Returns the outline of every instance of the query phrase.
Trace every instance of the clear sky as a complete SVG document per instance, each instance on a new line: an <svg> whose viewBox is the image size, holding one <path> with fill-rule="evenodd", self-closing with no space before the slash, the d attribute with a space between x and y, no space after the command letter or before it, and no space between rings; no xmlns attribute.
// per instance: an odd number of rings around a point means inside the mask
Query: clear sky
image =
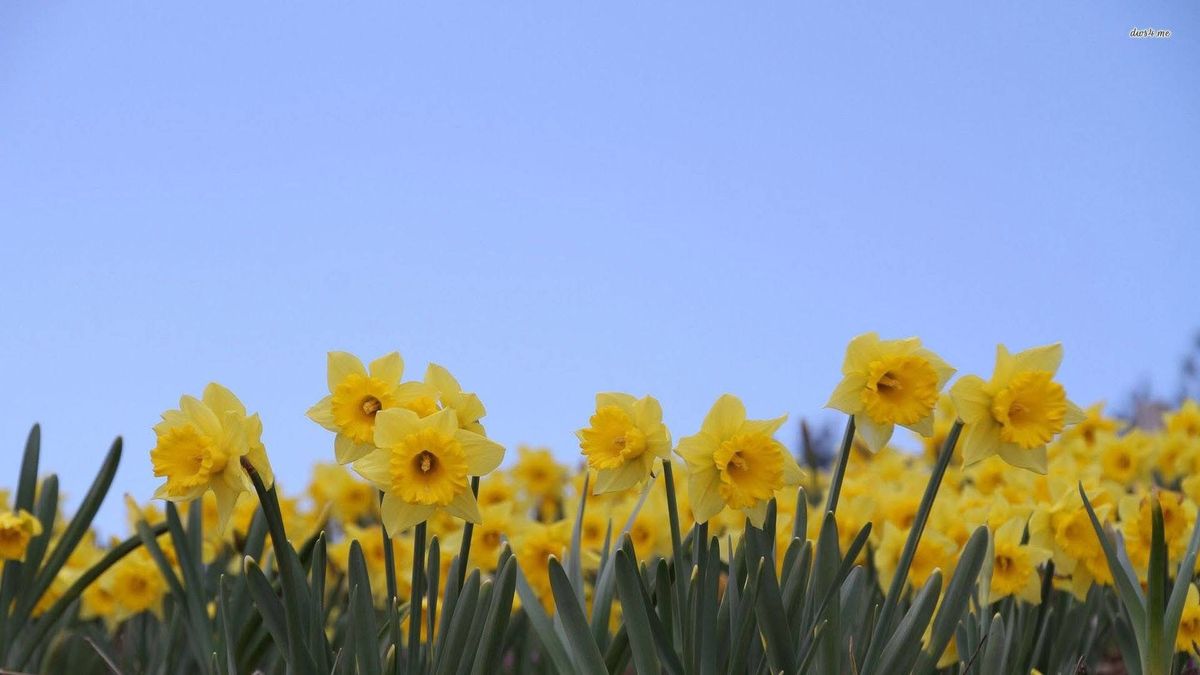
<svg viewBox="0 0 1200 675"><path fill-rule="evenodd" d="M127 454L104 514L115 520L123 491L148 499L155 484L148 457L158 414L213 380L225 383L264 418L267 449L286 490L298 490L313 461L332 458L332 437L303 416L325 392L325 351L342 348L369 357L400 349L415 377L431 359L446 366L488 405L487 428L503 444L536 443L577 458L573 431L586 423L597 390L656 394L676 438L693 432L713 399L726 390L743 396L753 417L790 413L789 442L801 416L832 420L821 408L836 380L845 343L861 331L920 336L962 372L990 372L996 342L1018 349L1060 339L1067 346L1062 378L1077 401L1115 400L1144 379L1168 390L1200 317L1196 278L1200 228L1200 4L1169 2L936 3L396 3L3 2L0 19L0 406L1 485L16 483L16 460L30 423L43 422L45 460L77 500L114 435L125 435ZM1133 27L1169 28L1170 39L1130 39Z"/></svg>

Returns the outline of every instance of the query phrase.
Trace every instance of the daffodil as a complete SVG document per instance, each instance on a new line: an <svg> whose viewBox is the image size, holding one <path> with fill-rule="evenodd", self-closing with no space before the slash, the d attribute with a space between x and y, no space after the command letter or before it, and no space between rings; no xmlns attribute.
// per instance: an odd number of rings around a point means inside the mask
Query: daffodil
<svg viewBox="0 0 1200 675"><path fill-rule="evenodd" d="M1062 359L1062 348L1059 343L1012 354L1002 345L998 346L994 372L989 382L973 375L960 378L950 391L959 415L966 427L963 449L964 465L970 465L997 454L1011 465L1042 473L1047 469L1047 444L1066 427L1084 420L1084 413L1067 398L1065 390L1054 378Z"/></svg>
<svg viewBox="0 0 1200 675"><path fill-rule="evenodd" d="M1185 601L1175 641L1175 648L1176 652L1191 654L1200 649L1200 592L1194 584L1189 584Z"/></svg>
<svg viewBox="0 0 1200 675"><path fill-rule="evenodd" d="M989 598L992 602L1011 596L1037 605L1040 601L1041 580L1038 571L1038 566L1050 559L1052 552L1031 543L1025 544L1020 543L1027 524L1024 519L1011 519L993 533L993 559L991 584Z"/></svg>
<svg viewBox="0 0 1200 675"><path fill-rule="evenodd" d="M313 474L308 491L314 503L319 506L330 505L332 514L342 523L355 523L363 518L374 514L377 509L378 499L376 490L369 484L355 477L344 466L328 463L320 463L313 467Z"/></svg>
<svg viewBox="0 0 1200 675"><path fill-rule="evenodd" d="M264 485L269 488L273 483L273 474L261 440L262 424L257 414L248 415L245 406L229 389L211 382L205 389L201 399L186 395L181 397L179 409L164 412L160 423L155 426L156 444L150 453L155 476L166 478L166 482L155 491L155 498L184 503L200 498L210 490L214 493L219 515L218 530L224 530L240 493L253 491L253 484L242 463L243 458L258 473Z"/></svg>
<svg viewBox="0 0 1200 675"><path fill-rule="evenodd" d="M484 436L486 431L480 421L486 414L485 407L476 394L464 391L456 378L446 369L431 362L427 367L424 381L420 383L405 383L397 399L398 406L410 409L423 418L445 408L454 409L459 426L463 429Z"/></svg>
<svg viewBox="0 0 1200 675"><path fill-rule="evenodd" d="M20 561L24 559L30 540L34 537L41 535L43 531L41 522L31 514L23 509L19 509L15 512L6 512L0 513L0 560L11 560Z"/></svg>
<svg viewBox="0 0 1200 675"><path fill-rule="evenodd" d="M594 490L597 494L625 490L642 482L651 475L655 462L670 458L671 438L668 430L662 421L662 410L658 401L649 395L639 399L625 393L598 393L596 397L596 407L587 427L577 432L582 453L586 457L589 468L597 472Z"/></svg>
<svg viewBox="0 0 1200 675"><path fill-rule="evenodd" d="M1177 410L1164 416L1164 426L1167 431L1173 433L1181 433L1195 439L1200 439L1200 403L1193 399L1186 399Z"/></svg>
<svg viewBox="0 0 1200 675"><path fill-rule="evenodd" d="M411 395L419 386L406 384L406 389L400 388L404 365L401 356L396 352L389 353L371 362L367 368L355 355L346 352L334 351L327 354L327 380L329 394L307 411L308 417L328 430L335 433L335 456L338 463L345 464L355 461L374 449L374 429L376 416L379 412L396 406L401 399Z"/></svg>
<svg viewBox="0 0 1200 675"><path fill-rule="evenodd" d="M885 446L892 436L895 425L904 426L926 437L934 435L934 412L940 391L955 371L933 352L922 347L919 338L881 340L876 333L870 332L855 337L848 345L842 368L843 378L835 389L826 406L854 416L856 429L872 452L877 452Z"/></svg>
<svg viewBox="0 0 1200 675"><path fill-rule="evenodd" d="M518 460L512 470L513 477L529 496L538 501L560 497L563 485L567 480L567 469L555 459L553 454L549 449L518 446Z"/></svg>
<svg viewBox="0 0 1200 675"><path fill-rule="evenodd" d="M444 409L424 418L406 408L399 407L381 411L374 419L374 449L352 464L355 470L384 493L381 509L382 521L391 535L395 536L412 526L427 520L441 509L453 517L478 523L481 517L477 503L468 481L469 476L481 476L494 470L503 459L503 447L479 434L461 429L453 409Z"/></svg>
<svg viewBox="0 0 1200 675"><path fill-rule="evenodd" d="M798 485L803 476L795 460L774 435L786 420L786 415L771 420L748 420L743 402L733 395L725 394L718 399L704 419L699 433L682 439L676 451L688 465L689 498L696 522L706 522L727 507L742 512L757 526L762 526L769 501L780 488Z"/></svg>

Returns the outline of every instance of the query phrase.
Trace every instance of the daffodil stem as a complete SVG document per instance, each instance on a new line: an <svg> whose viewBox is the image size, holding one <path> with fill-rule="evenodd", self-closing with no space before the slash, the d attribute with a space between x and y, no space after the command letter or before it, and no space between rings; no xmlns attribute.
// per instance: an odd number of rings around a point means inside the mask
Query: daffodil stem
<svg viewBox="0 0 1200 675"><path fill-rule="evenodd" d="M913 522L890 584L888 592L871 635L871 639L861 672L865 674L872 673L885 642L906 583L909 570L921 537L930 515L932 507L954 452L963 424L961 420L956 420L949 432L929 479L915 518Z"/></svg>
<svg viewBox="0 0 1200 675"><path fill-rule="evenodd" d="M464 526L458 559L457 577L455 581L457 585L456 587L460 592L464 585L466 577L466 573L473 534L474 523L466 521ZM476 498L478 498L480 482L480 476L474 476L471 480L471 489Z"/></svg>
<svg viewBox="0 0 1200 675"><path fill-rule="evenodd" d="M397 604L398 586L396 575L394 549L392 540L381 518L380 527L384 556L386 586L388 597L388 611L392 613L393 620L390 632L393 645L400 645L401 631L397 621L395 621ZM380 502L382 505L383 495L380 491ZM397 664L394 673L399 671Z"/></svg>
<svg viewBox="0 0 1200 675"><path fill-rule="evenodd" d="M389 604L394 603L398 593L393 544L385 525L381 519L380 526L385 564L385 570L386 586L389 599ZM380 502L382 503L383 495L381 491L380 496Z"/></svg>
<svg viewBox="0 0 1200 675"><path fill-rule="evenodd" d="M678 645L682 641L683 613L686 602L688 578L684 576L683 565L683 550L678 509L678 503L674 480L672 463L670 458L664 458L662 461L670 527L676 593L677 597L672 604L673 614L674 636Z"/></svg>
<svg viewBox="0 0 1200 675"><path fill-rule="evenodd" d="M421 604L421 599L424 593L423 586L423 574L425 559L426 522L422 521L415 528L413 539L413 555L409 612L408 661L407 673L419 673L421 642L420 638L423 615Z"/></svg>
<svg viewBox="0 0 1200 675"><path fill-rule="evenodd" d="M830 513L835 513L838 504L841 488L853 445L853 441L855 433L855 419L852 414L848 418L835 468L830 481L825 512Z"/></svg>

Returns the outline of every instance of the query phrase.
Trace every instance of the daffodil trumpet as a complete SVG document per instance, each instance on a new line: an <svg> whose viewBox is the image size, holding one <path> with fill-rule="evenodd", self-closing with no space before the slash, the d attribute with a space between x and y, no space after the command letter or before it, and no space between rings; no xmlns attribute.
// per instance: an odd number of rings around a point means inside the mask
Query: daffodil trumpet
<svg viewBox="0 0 1200 675"><path fill-rule="evenodd" d="M951 428L928 481L914 520L911 526L888 591L873 632L861 672L872 672L883 648L884 637L890 628L908 577L908 572L910 568L922 534L929 518L932 507L949 464L963 427L962 420L956 420Z"/></svg>

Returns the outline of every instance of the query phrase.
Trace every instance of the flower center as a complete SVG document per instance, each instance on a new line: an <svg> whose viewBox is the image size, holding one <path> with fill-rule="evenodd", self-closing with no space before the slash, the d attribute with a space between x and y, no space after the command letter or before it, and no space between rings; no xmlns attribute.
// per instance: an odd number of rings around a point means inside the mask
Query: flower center
<svg viewBox="0 0 1200 675"><path fill-rule="evenodd" d="M1063 429L1066 410L1066 397L1063 387L1052 379L1052 373L1045 371L1027 371L1013 377L1007 387L997 392L993 399L991 412L995 420L1001 424L1000 436L1003 441L1016 444L1025 450L1043 446Z"/></svg>
<svg viewBox="0 0 1200 675"><path fill-rule="evenodd" d="M373 396L367 396L363 401L361 405L364 415L373 416L382 408L382 404L379 399Z"/></svg>
<svg viewBox="0 0 1200 675"><path fill-rule="evenodd" d="M335 424L341 433L360 443L368 443L373 442L375 416L379 411L395 405L392 386L378 378L353 373L347 376L335 387L332 397L332 411Z"/></svg>
<svg viewBox="0 0 1200 675"><path fill-rule="evenodd" d="M614 404L599 408L590 418L590 427L580 432L581 441L580 446L583 453L588 459L589 468L598 470L619 468L629 461L640 457L646 449L646 441L645 436L625 410Z"/></svg>
<svg viewBox="0 0 1200 675"><path fill-rule="evenodd" d="M433 428L424 428L406 436L398 446L391 448L391 456L389 465L393 492L405 502L415 504L447 506L467 487L467 466L465 453L460 443L454 436Z"/></svg>
<svg viewBox="0 0 1200 675"><path fill-rule="evenodd" d="M875 422L881 424L913 424L929 416L937 402L938 392L938 375L929 361L918 356L891 356L869 363L866 385L861 394L866 414Z"/></svg>
<svg viewBox="0 0 1200 675"><path fill-rule="evenodd" d="M150 452L155 476L167 478L166 490L172 496L184 496L207 484L213 476L224 469L228 459L227 455L212 438L203 434L193 425L188 424L167 429L159 434L156 447Z"/></svg>
<svg viewBox="0 0 1200 675"><path fill-rule="evenodd" d="M719 446L713 458L720 474L719 492L728 506L737 509L749 508L771 498L776 490L783 487L784 448L766 433L744 433L734 435Z"/></svg>

